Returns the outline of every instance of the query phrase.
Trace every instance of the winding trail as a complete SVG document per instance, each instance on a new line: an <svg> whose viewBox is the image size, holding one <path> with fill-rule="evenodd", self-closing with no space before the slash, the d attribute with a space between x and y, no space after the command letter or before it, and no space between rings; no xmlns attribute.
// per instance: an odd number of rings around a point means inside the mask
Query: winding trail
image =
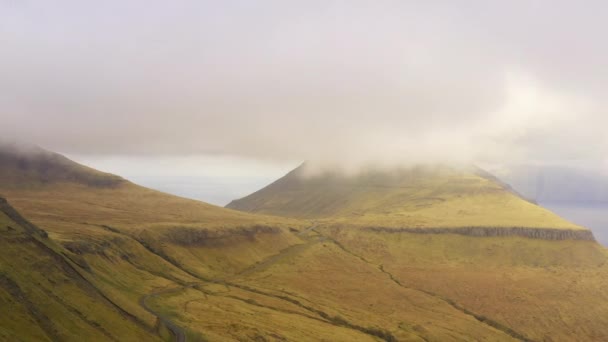
<svg viewBox="0 0 608 342"><path fill-rule="evenodd" d="M247 276L268 268L284 259L298 254L318 243L329 242L335 245L346 253L361 260L384 274L400 287L421 292L441 300L458 310L482 323L502 332L516 340L525 341L531 341L522 334L497 322L476 314L449 299L422 289L407 287L381 265L375 264L347 248L340 242L316 230L319 226L315 223L311 226L295 235L303 238L307 242L290 246L235 274L224 278L210 279L204 279L194 274L189 273L202 281L183 284L176 287L156 291L141 297L139 303L146 311L157 317L160 323L167 327L177 342L186 342L186 330L172 322L168 317L150 307L147 301L156 297L179 292L188 288L193 288L203 292L198 286L212 283L225 285L261 295L283 300L301 307L317 317L303 315L309 318L319 320L329 324L354 329L375 337L379 337L388 341L393 341L393 337L386 338L371 333L365 328L345 321L340 323L333 322L331 317L326 313L287 296L273 294L230 281L235 278ZM243 298L232 296L227 297L247 302ZM270 309L277 310L273 307L262 306ZM182 266L176 265L180 270ZM315 233L311 237L310 233Z"/></svg>
<svg viewBox="0 0 608 342"><path fill-rule="evenodd" d="M230 282L231 279L247 276L269 267L290 256L296 255L318 243L327 241L334 244L346 253L363 261L383 273L399 286L424 293L439 299L445 302L454 308L468 315L472 316L481 323L503 332L513 338L522 341L530 341L525 336L501 324L478 315L468 310L448 299L421 289L411 288L404 285L381 265L374 264L350 250L336 240L316 230L318 226L316 222L311 226L295 235L302 237L307 242L290 246L258 262L229 277L219 279L203 279L196 275L188 272L195 277L201 280L201 282L188 283L172 288L155 291L140 298L139 303L146 311L157 317L160 323L166 326L178 342L186 342L186 330L172 322L168 317L150 307L147 301L156 297L179 292L188 288L198 289L197 286L212 283L235 287L250 292L286 301L301 307L313 314L318 315L321 321L334 325L342 326L370 334L365 328L346 322L339 324L332 322L331 317L326 313L289 297L269 293L243 285ZM387 341L392 341L392 335ZM314 317L306 316L310 318L319 319ZM309 233L315 233L311 237ZM378 337L376 334L371 336ZM174 265L181 268L180 265Z"/></svg>
<svg viewBox="0 0 608 342"><path fill-rule="evenodd" d="M160 313L153 310L148 304L148 300L155 297L171 293L175 293L180 291L186 288L195 286L197 284L189 284L187 285L158 291L142 296L139 301L139 305L143 308L148 312L157 317L157 318L161 324L165 325L174 337L176 342L186 342L186 334L184 329L175 324L167 317Z"/></svg>
<svg viewBox="0 0 608 342"><path fill-rule="evenodd" d="M329 241L328 237L321 236L316 237L312 237L308 242L302 244L298 244L290 246L282 250L277 254L271 256L243 270L228 279L247 276L261 270L266 269L275 264L281 260L291 255L295 255L309 248L313 245L325 241Z"/></svg>
<svg viewBox="0 0 608 342"><path fill-rule="evenodd" d="M301 237L312 231L316 228L318 227L318 223L314 221L313 220L313 225L302 231L296 235Z"/></svg>
<svg viewBox="0 0 608 342"><path fill-rule="evenodd" d="M186 342L186 334L185 329L172 322L170 318L155 310L149 305L148 301L156 297L179 292L187 288L193 288L198 285L204 284L204 282L196 282L172 288L155 291L139 298L139 305L145 310L156 317L162 325L166 326L174 337L176 342ZM311 239L307 243L293 245L283 250L278 253L267 258L262 261L247 268L240 272L236 276L240 276L247 275L268 267L286 257L309 247L313 244L328 240L323 236ZM297 234L300 238L316 228L317 223ZM214 283L225 283L231 286L223 279L210 279L205 282Z"/></svg>

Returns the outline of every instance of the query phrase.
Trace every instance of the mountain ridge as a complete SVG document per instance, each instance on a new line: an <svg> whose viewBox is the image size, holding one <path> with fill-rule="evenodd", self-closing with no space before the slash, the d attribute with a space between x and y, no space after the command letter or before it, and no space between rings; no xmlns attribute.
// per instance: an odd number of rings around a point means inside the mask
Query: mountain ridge
<svg viewBox="0 0 608 342"><path fill-rule="evenodd" d="M12 143L0 143L0 183L9 184L15 186L34 186L44 184L50 184L62 182L73 182L89 186L102 188L107 187L115 187L128 181L121 177L108 173L102 172L75 162L58 153L51 152L35 145Z"/></svg>
<svg viewBox="0 0 608 342"><path fill-rule="evenodd" d="M445 227L430 224L441 220L435 205L454 200L466 207L483 212L489 208L480 198L491 202L506 196L525 209L534 204L518 198L499 184L478 176L438 168L430 181L426 170L402 174L396 173L387 179L383 173L368 174L364 181L380 187L357 187L349 193L364 198L355 205L371 211L400 198L408 201L410 213L431 206L434 222L404 230L402 216L393 216L398 224L385 226L386 220L358 220L355 214L319 219L297 219L239 212L150 190L127 181L114 186L101 187L71 178L45 182L25 180L17 184L0 183L0 191L23 218L48 233L47 239L96 290L123 312L141 322L142 329L126 324L114 336L114 311L105 311L100 317L88 312L89 305L70 306L91 318L87 326L101 325L89 334L108 334L119 339L143 340L149 337L129 338L135 334L146 334L154 339L195 341L282 340L388 341L513 340L606 340L608 301L604 289L608 284L608 252L593 241L582 239L547 239L541 226L531 229L539 238L506 234L517 225L509 215L492 236L460 224L452 209L444 219L457 221ZM0 250L0 272L12 279L30 275L42 278L19 284L36 284L48 281L32 261L39 257L13 243ZM0 319L0 336L23 337L25 328ZM330 191L332 201L344 195L343 189L352 189L353 180L341 180L340 192L316 179L318 189ZM47 302L43 296L20 302L9 298L0 287L0 302L7 299L13 309ZM11 220L0 212L0 239L13 233L2 220ZM58 327L72 321L64 315L57 316ZM69 300L79 301L74 291L61 294ZM405 186L382 196L394 183ZM39 337L44 321L31 329ZM562 234L588 231L561 229ZM23 294L37 287L22 285ZM459 229L473 230L459 235ZM543 215L527 218L541 220ZM49 280L57 282L53 272ZM88 340L109 340L102 337Z"/></svg>
<svg viewBox="0 0 608 342"><path fill-rule="evenodd" d="M317 220L326 224L339 224L357 226L403 229L464 228L469 227L486 228L524 228L581 230L585 229L567 221L521 196L505 183L477 167L459 168L444 166L426 166L366 171L352 176L330 171L307 176L305 163L271 184L245 197L231 202L225 207L248 212Z"/></svg>

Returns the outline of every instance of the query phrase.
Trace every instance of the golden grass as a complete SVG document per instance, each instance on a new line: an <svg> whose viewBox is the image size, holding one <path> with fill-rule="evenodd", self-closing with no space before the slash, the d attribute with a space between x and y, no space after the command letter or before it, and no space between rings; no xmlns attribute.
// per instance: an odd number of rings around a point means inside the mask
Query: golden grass
<svg viewBox="0 0 608 342"><path fill-rule="evenodd" d="M584 229L561 218L547 210L523 199L501 183L472 169L458 169L446 167L422 167L418 168L368 172L350 176L333 173L308 176L299 168L269 186L249 196L231 203L228 207L250 212L318 220L326 224L341 224L382 227L514 227L572 229Z"/></svg>
<svg viewBox="0 0 608 342"><path fill-rule="evenodd" d="M263 340L314 341L378 341L377 339L355 330L333 325L327 322L305 316L306 313L300 312L296 309L287 307L282 303L272 303L264 302L264 298L248 298L248 294L235 288L218 287L205 288L203 292L192 289L188 289L178 294L157 299L159 308L173 308L174 316L178 322L193 331L199 332L206 339L212 341L248 341Z"/></svg>
<svg viewBox="0 0 608 342"><path fill-rule="evenodd" d="M301 229L306 223L289 219L252 215L162 193L125 182L116 187L94 187L74 183L58 182L24 187L0 185L0 192L9 199L11 204L35 224L49 232L49 236L67 249L66 253L79 263L86 278L106 296L122 308L142 321L151 329L157 324L155 317L141 307L139 301L143 296L159 289L196 281L188 272L207 277L224 276L238 271L300 240L290 233L289 229ZM201 236L197 244L191 244L190 236ZM5 334L23 329L9 328Z"/></svg>
<svg viewBox="0 0 608 342"><path fill-rule="evenodd" d="M54 183L26 189L0 186L0 194L9 200L13 206L35 223L56 234L64 233L68 234L75 233L89 224L106 225L129 231L148 229L159 229L179 227L187 227L217 229L235 227L251 226L256 224L286 227L304 225L296 220L266 216L258 216L218 207L198 201L183 198L141 187L131 183L125 183L115 188L98 188L70 183Z"/></svg>
<svg viewBox="0 0 608 342"><path fill-rule="evenodd" d="M2 310L0 317L0 340L46 341L55 340L73 341L136 340L159 340L149 330L128 318L111 303L102 297L92 285L80 277L76 267L61 255L62 248L53 244L25 233L19 225L0 213L0 306Z"/></svg>
<svg viewBox="0 0 608 342"><path fill-rule="evenodd" d="M356 325L387 330L399 341L417 341L430 340L437 341L478 339L483 340L505 341L514 340L509 335L479 322L473 317L462 312L440 299L417 290L401 286L377 268L354 256L347 253L334 243L327 241L318 243L296 255L290 256L263 270L238 282L273 293L291 296L328 313L330 317L346 320Z"/></svg>
<svg viewBox="0 0 608 342"><path fill-rule="evenodd" d="M608 312L606 250L590 241L548 241L515 237L483 238L448 234L434 235L362 230L366 227L463 227L474 226L582 229L517 196L495 180L468 170L438 168L391 172L371 172L353 179L335 175L278 181L279 188L261 192L241 203L250 211L317 220L319 227L303 236L296 234L312 224L308 221L244 213L157 192L123 181L111 187L92 186L74 181L0 185L0 192L26 217L49 232L54 250L65 254L95 288L150 329L159 328L153 334L126 321L78 285L74 285L48 256L27 243L0 245L0 271L22 286L33 303L49 303L48 312L56 317L60 336L69 341L76 330L87 340L108 340L101 329L110 329L121 340L144 340L170 337L166 329L157 326L157 317L140 307L141 297L165 289L177 290L150 298L152 307L186 329L190 341L202 340L221 341L266 339L308 341L368 341L393 338L402 341L439 341L468 340L507 341L524 337L536 340L605 340ZM31 324L31 314L25 304L0 287L0 305L11 308L10 314L0 317L0 339L12 339L26 329L32 340L44 340L47 334L39 324ZM0 236L8 238L22 233L8 230L11 220L0 214ZM66 308L66 303L82 311L82 316ZM94 183L108 175L92 174Z"/></svg>
<svg viewBox="0 0 608 342"><path fill-rule="evenodd" d="M400 282L406 286L425 290L451 300L474 313L489 318L515 330L532 340L546 340L583 341L608 339L608 291L608 254L605 249L596 243L587 241L549 241L516 237L489 238L452 235L424 235L404 233L378 233L354 229L350 230L334 230L332 236L349 250L374 264L380 265Z"/></svg>
<svg viewBox="0 0 608 342"><path fill-rule="evenodd" d="M459 197L445 197L440 201L431 205L419 204L420 200L413 200L400 207L388 207L380 212L366 212L362 214L353 214L322 220L322 222L373 227L423 227L437 228L462 227L517 227L563 229L585 229L561 218L548 210L521 199L509 193L499 192L498 193L478 194Z"/></svg>

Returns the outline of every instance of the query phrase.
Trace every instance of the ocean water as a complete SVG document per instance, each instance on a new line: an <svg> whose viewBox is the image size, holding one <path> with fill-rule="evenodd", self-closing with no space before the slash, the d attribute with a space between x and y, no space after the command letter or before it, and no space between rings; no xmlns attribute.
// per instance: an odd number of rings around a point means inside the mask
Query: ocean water
<svg viewBox="0 0 608 342"><path fill-rule="evenodd" d="M557 202L546 202L540 203L543 207L547 208L570 221L588 228L592 230L595 237L600 243L607 247L608 247L608 203L579 203Z"/></svg>

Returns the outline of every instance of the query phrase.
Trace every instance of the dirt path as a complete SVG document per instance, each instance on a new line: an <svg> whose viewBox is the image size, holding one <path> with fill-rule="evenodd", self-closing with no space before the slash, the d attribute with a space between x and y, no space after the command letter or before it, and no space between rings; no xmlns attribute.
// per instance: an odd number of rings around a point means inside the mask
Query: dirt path
<svg viewBox="0 0 608 342"><path fill-rule="evenodd" d="M277 254L271 256L258 263L251 266L243 270L230 278L239 277L245 277L249 275L268 268L278 262L290 256L296 255L316 244L322 242L329 240L325 237L321 236L317 236L308 239L307 243L301 244L293 245L282 250Z"/></svg>
<svg viewBox="0 0 608 342"><path fill-rule="evenodd" d="M186 342L186 337L185 330L177 325L171 322L171 320L167 317L158 312L154 311L149 305L147 301L152 298L166 294L178 292L186 288L194 286L196 284L189 284L189 285L157 291L146 295L142 296L139 301L140 306L144 308L148 312L157 317L161 324L164 324L169 330L175 338L175 342Z"/></svg>
<svg viewBox="0 0 608 342"><path fill-rule="evenodd" d="M187 288L191 288L202 283L192 283L187 285L153 292L141 297L139 301L139 305L152 315L156 316L158 320L168 328L177 342L186 342L186 337L185 330L172 322L169 318L154 310L148 305L148 300L160 296L181 291ZM282 250L278 253L267 258L261 262L254 265L238 273L236 276L245 276L263 269L267 268L286 257L290 255L294 255L316 243L326 241L326 237L319 236L317 237L309 238L307 242L303 244L294 245ZM304 236L316 228L317 224L314 224L296 235L301 237ZM225 279L213 279L209 282L223 282Z"/></svg>
<svg viewBox="0 0 608 342"><path fill-rule="evenodd" d="M313 225L302 231L297 234L297 235L301 237L305 235L313 230L318 227L318 224L315 222L313 222Z"/></svg>
<svg viewBox="0 0 608 342"><path fill-rule="evenodd" d="M278 295L229 281L232 278L240 278L268 268L286 258L297 255L316 244L328 241L333 242L331 238L323 235L316 231L317 223L297 234L307 242L288 247L254 265L253 265L230 277L218 279L204 279L200 282L191 283L173 288L160 290L141 297L139 303L144 309L158 318L160 322L166 326L174 336L176 341L181 342L185 342L186 338L185 329L182 328L171 322L169 318L153 310L147 303L148 300L155 297L178 292L188 288L194 288L206 294L208 294L197 286L212 283L233 287L256 294L266 296L285 301L298 306L310 312L313 316L304 315L294 312L289 313L302 315L308 318L319 320L325 323L358 331L375 338L379 338L385 341L395 341L395 338L387 331L376 329L371 329L355 324L344 319L337 320L325 312L285 295ZM234 299L245 301L244 299L231 296L227 296ZM268 306L262 306L274 310L278 309Z"/></svg>

